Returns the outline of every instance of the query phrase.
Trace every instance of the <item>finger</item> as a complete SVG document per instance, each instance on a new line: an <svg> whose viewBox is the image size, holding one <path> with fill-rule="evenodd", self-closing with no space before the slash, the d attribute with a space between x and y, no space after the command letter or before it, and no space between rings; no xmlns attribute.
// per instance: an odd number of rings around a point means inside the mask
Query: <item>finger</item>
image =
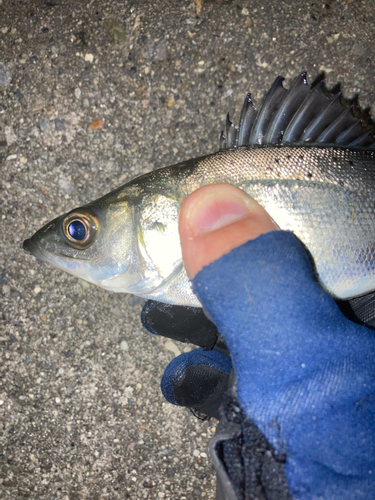
<svg viewBox="0 0 375 500"><path fill-rule="evenodd" d="M221 404L223 396L227 390L229 378L232 366L230 359L217 351L206 351L202 349L197 349L180 355L173 359L166 369L162 378L161 385L162 392L167 401L173 404L187 407L195 410L199 410L209 416L213 416L219 419L219 408Z"/></svg>
<svg viewBox="0 0 375 500"><path fill-rule="evenodd" d="M206 316L201 308L189 307L167 304L150 300L147 301L142 310L141 317L142 324L150 333L162 336L208 349L216 349L229 355L224 341L218 332L216 327Z"/></svg>
<svg viewBox="0 0 375 500"><path fill-rule="evenodd" d="M234 248L241 245L250 239L254 239L260 235L278 229L278 227L263 208L243 191L229 184L215 184L202 187L194 192L185 199L181 206L179 222L179 228L183 259L187 274L191 279L203 267L216 260Z"/></svg>

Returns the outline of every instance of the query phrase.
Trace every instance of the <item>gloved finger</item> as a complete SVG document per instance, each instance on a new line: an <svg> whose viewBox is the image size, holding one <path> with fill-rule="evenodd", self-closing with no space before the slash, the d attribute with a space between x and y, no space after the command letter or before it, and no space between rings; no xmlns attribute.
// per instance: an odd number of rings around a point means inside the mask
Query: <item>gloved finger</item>
<svg viewBox="0 0 375 500"><path fill-rule="evenodd" d="M148 300L142 309L141 318L142 324L150 333L159 335L179 341L193 344L206 349L215 349L227 355L229 355L225 342L215 326L206 316L201 308L179 306Z"/></svg>
<svg viewBox="0 0 375 500"><path fill-rule="evenodd" d="M198 410L208 415L219 419L219 407L222 401L222 398L228 387L229 376L232 368L231 360L226 356L216 351L207 351L200 348L180 355L173 359L171 363L167 366L161 381L161 389L166 400L172 404L178 405Z"/></svg>

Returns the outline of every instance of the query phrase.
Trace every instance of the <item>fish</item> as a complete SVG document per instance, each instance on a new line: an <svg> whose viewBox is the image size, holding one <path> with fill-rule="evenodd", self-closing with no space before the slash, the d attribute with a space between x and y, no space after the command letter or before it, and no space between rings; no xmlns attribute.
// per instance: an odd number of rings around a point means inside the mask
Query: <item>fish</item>
<svg viewBox="0 0 375 500"><path fill-rule="evenodd" d="M277 77L257 109L250 93L246 95L238 127L232 123L228 113L225 131L220 134L219 152L152 171L133 180L98 199L52 220L23 243L23 248L37 258L111 292L129 293L169 304L197 307L201 305L191 286L183 265L178 230L179 211L182 200L200 186L217 183L229 183L245 191L263 207L282 230L289 230L298 238L309 253L317 280L334 299L347 300L364 296L375 291L375 145L371 133L363 130L361 122L354 117L352 107L343 108L340 93L332 97L325 96L323 80L312 88L307 81L307 75L304 70L293 81L288 89L284 88L282 76Z"/></svg>

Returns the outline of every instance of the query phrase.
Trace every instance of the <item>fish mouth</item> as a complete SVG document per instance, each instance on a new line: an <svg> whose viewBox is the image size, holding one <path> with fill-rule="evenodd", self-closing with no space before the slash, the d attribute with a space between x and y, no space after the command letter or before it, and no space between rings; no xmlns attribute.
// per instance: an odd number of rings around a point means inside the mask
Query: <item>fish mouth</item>
<svg viewBox="0 0 375 500"><path fill-rule="evenodd" d="M34 242L32 236L32 238L24 240L23 245L23 249L29 253L39 261L41 262L45 262L49 263L53 265L53 262L49 256L48 251L47 253L42 250L39 245Z"/></svg>
<svg viewBox="0 0 375 500"><path fill-rule="evenodd" d="M38 244L34 242L32 238L24 240L23 245L23 249L40 261L49 263L66 271L67 269L56 264L56 258L64 262L82 262L88 260L88 257L83 256L79 258L75 256L73 259L70 255L66 255L63 253L55 254L48 251L42 250Z"/></svg>
<svg viewBox="0 0 375 500"><path fill-rule="evenodd" d="M23 245L23 249L28 252L35 257L40 260L45 260L45 257L37 245L33 242L31 238L29 239L24 240Z"/></svg>
<svg viewBox="0 0 375 500"><path fill-rule="evenodd" d="M23 248L25 251L29 251L30 253L30 248L31 240L29 239L25 239L27 240L24 240L23 244Z"/></svg>

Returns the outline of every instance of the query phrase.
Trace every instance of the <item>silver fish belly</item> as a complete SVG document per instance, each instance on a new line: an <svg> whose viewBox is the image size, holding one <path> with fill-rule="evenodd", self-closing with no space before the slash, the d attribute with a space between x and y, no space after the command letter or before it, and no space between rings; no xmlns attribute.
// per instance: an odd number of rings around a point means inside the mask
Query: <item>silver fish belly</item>
<svg viewBox="0 0 375 500"><path fill-rule="evenodd" d="M138 178L97 200L60 217L45 226L24 243L24 248L39 258L63 270L111 291L130 293L173 304L201 306L193 293L182 262L178 231L179 206L183 198L201 186L221 182L230 183L245 191L262 205L281 229L292 231L302 242L310 254L318 280L325 290L337 299L351 299L375 290L375 152L371 137L362 131L358 121L341 107L337 98L329 99L323 95L321 86L310 90L303 72L293 83L288 91L283 88L279 77L268 92L259 111L254 107L248 94L242 112L239 127L235 127L228 118L226 133L221 139L222 152L154 171ZM283 143L283 137L287 137L291 142Z"/></svg>

